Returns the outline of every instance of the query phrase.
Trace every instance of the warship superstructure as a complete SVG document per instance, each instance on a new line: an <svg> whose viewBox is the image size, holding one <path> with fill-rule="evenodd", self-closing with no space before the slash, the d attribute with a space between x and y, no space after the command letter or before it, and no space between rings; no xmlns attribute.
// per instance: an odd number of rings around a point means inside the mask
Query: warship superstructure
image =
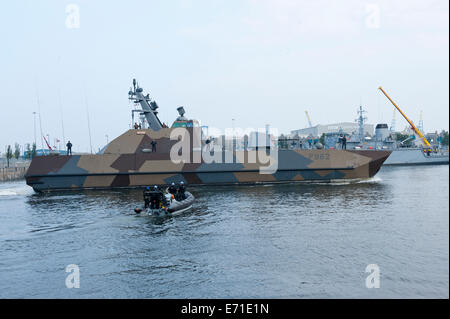
<svg viewBox="0 0 450 319"><path fill-rule="evenodd" d="M209 139L203 136L198 122L184 117L184 107L178 107L179 116L169 128L158 119L158 104L145 94L134 79L133 87L129 92L129 97L140 109L132 111L134 122L134 113L138 112L142 121L109 143L100 154L72 155L51 155L34 157L26 175L26 183L36 191L49 191L73 189L98 189L140 187L155 184L168 184L182 181L191 185L224 184L246 184L303 181L331 181L344 179L351 180L369 178L375 175L391 152L383 150L377 151L358 150L304 149L280 149L275 145L275 149L262 149L247 147L240 149L233 148L230 152L223 147L209 148ZM184 161L174 160L173 156L180 153L172 151L180 142L180 138L173 138L174 130L184 130L189 140L188 150L184 149ZM276 157L276 168L272 171L263 171L268 164L261 160L261 155L268 155ZM215 161L205 160L203 155L206 147L208 156L214 157ZM196 145L195 134L200 134L200 142Z"/></svg>
<svg viewBox="0 0 450 319"><path fill-rule="evenodd" d="M365 122L364 111L361 106L358 115L358 131L349 136L346 147L347 149L364 150L390 150L392 152L383 165L426 165L449 164L449 153L448 149L441 148L440 145L432 145L428 148L421 146L404 146L406 140L415 140L414 131L411 130L410 136L404 141L397 141L394 134L385 123L380 123L376 125L375 131L375 135L371 137L364 136L364 131L363 126ZM325 148L337 148L341 147L339 140L341 136L346 134L343 132L325 134Z"/></svg>

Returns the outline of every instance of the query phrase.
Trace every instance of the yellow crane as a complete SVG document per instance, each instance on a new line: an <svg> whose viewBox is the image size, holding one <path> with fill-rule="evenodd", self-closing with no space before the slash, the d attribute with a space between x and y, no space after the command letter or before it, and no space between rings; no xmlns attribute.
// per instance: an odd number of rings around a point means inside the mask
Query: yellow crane
<svg viewBox="0 0 450 319"><path fill-rule="evenodd" d="M305 112L308 122L310 128L312 128L312 124L309 114L307 110L305 110Z"/></svg>
<svg viewBox="0 0 450 319"><path fill-rule="evenodd" d="M431 145L428 141L423 135L420 131L413 123L402 111L396 104L383 89L381 86L378 89L385 95L394 106L406 120L411 126L411 127L414 131L421 139L425 147L431 150L432 146Z"/></svg>

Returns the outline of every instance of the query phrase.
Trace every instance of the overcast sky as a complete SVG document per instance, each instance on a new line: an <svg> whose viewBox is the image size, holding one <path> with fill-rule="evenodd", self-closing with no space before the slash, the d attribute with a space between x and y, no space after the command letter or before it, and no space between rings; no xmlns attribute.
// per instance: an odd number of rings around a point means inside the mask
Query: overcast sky
<svg viewBox="0 0 450 319"><path fill-rule="evenodd" d="M231 0L123 1L53 1L3 1L0 5L0 106L0 152L8 144L34 142L33 112L37 112L39 98L43 134L62 139L61 108L66 138L72 141L75 151L89 151L89 140L86 104L89 108L93 151L106 144L106 134L110 140L128 129L131 122L131 106L126 97L133 78L158 102L161 121L172 123L177 116L176 107L185 106L187 116L201 120L202 124L220 128L231 127L233 117L238 127L263 127L267 123L283 132L308 126L304 111L309 110L313 125L355 120L360 102L367 111L369 123L392 122L393 108L377 89L381 84L409 117L417 123L422 109L425 131L449 129L449 0L395 0L373 1L351 0ZM403 129L407 123L397 113L397 129ZM76 14L79 8L79 22Z"/></svg>

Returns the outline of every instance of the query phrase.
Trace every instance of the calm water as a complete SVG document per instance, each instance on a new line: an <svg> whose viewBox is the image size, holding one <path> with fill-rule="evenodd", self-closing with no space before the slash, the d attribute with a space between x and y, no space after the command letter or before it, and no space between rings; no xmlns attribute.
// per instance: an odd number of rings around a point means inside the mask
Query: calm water
<svg viewBox="0 0 450 319"><path fill-rule="evenodd" d="M133 214L133 208L142 202L139 190L69 192L46 195L36 194L22 182L0 184L0 297L115 298L216 298L220 297L317 298L359 297L369 298L428 297L449 298L449 166L431 166L427 167L384 167L374 179L362 183L323 185L317 184L293 184L245 187L207 187L190 189L197 198L194 209L180 216L160 220ZM67 289L65 266L76 263L80 269L80 289ZM367 264L378 264L381 273L379 289L366 289Z"/></svg>

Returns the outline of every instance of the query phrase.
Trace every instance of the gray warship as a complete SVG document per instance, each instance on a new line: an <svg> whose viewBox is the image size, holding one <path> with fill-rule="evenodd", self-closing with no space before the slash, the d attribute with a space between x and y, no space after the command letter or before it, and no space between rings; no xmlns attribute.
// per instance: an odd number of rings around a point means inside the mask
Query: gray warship
<svg viewBox="0 0 450 319"><path fill-rule="evenodd" d="M393 152L382 165L426 165L449 164L449 151L438 144L431 145L431 147L426 147L406 146L405 141L397 141L394 136L393 132L386 123L380 123L375 126L375 135L371 137L364 136L364 124L366 119L363 115L365 111L360 107L357 120L358 124L358 131L349 136L347 143L347 149L364 150L389 150ZM337 148L341 147L340 139L345 134L341 132L325 134L325 148ZM406 140L415 139L413 134Z"/></svg>

